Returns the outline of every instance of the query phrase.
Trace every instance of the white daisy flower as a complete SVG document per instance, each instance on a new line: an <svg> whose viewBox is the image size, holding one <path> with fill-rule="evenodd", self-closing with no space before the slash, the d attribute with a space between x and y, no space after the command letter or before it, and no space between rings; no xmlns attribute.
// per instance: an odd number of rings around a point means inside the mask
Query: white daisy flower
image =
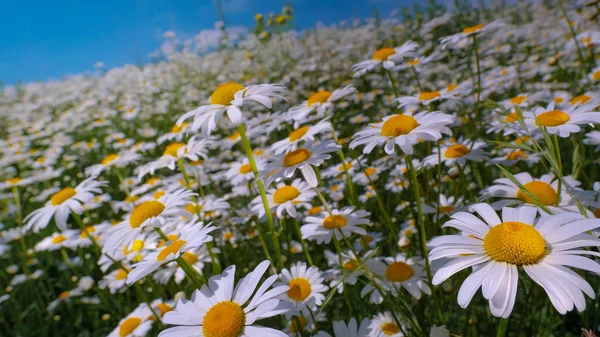
<svg viewBox="0 0 600 337"><path fill-rule="evenodd" d="M328 119L330 118L325 118L317 123L316 125L304 125L289 133L288 137L284 139L274 143L271 147L274 154L279 154L296 150L301 142L312 143L315 139L315 135L322 132L326 131L331 130L331 125Z"/></svg>
<svg viewBox="0 0 600 337"><path fill-rule="evenodd" d="M267 318L286 313L290 308L289 304L276 299L290 288L286 286L277 286L268 291L266 290L278 279L276 275L271 276L255 291L262 277L269 265L269 261L263 261L251 272L234 286L235 266L227 267L222 274L211 277L206 285L193 293L191 301L179 300L174 310L165 314L163 321L168 324L178 325L160 332L159 337L203 336L208 337L235 337L239 336L256 337L287 337L287 334L274 329L255 325L256 320Z"/></svg>
<svg viewBox="0 0 600 337"><path fill-rule="evenodd" d="M281 298L290 301L299 312L305 315L309 315L309 311L316 311L325 298L324 292L329 288L323 284L324 278L318 268L314 266L308 267L306 263L302 262L296 262L289 270L284 268L281 272L280 277L281 282L275 285L284 285L289 286L287 292L283 293Z"/></svg>
<svg viewBox="0 0 600 337"><path fill-rule="evenodd" d="M480 34L490 32L504 26L504 24L500 21L496 20L486 25L480 24L473 26L469 27L465 27L462 32L449 36L440 39L440 43L443 50L448 44L453 45L458 44L475 34Z"/></svg>
<svg viewBox="0 0 600 337"><path fill-rule="evenodd" d="M568 137L571 133L577 133L581 130L580 125L595 124L600 123L600 112L591 111L596 108L596 104L592 105L588 104L582 105L573 105L562 110L556 110L554 102L551 102L546 108L538 107L531 111L527 111L523 113L525 124L536 129L545 128L549 134L556 134L560 137L564 138Z"/></svg>
<svg viewBox="0 0 600 337"><path fill-rule="evenodd" d="M88 203L94 198L94 194L98 194L102 193L101 187L105 186L107 182L101 182L88 178L74 188L70 187L66 187L53 194L45 206L30 213L24 220L26 228L37 232L41 229L45 229L53 216L57 227L63 231L66 230L66 224L70 214L73 212L79 215L83 213L82 204Z"/></svg>
<svg viewBox="0 0 600 337"><path fill-rule="evenodd" d="M352 66L352 69L354 73L353 77L359 77L367 72L382 64L385 70L390 70L398 64L402 62L404 57L412 56L414 51L418 48L418 44L412 41L408 41L401 46L393 48L385 47L374 52L370 60L363 61Z"/></svg>
<svg viewBox="0 0 600 337"><path fill-rule="evenodd" d="M332 209L333 217L325 212L318 216L309 216L304 219L306 223L301 228L302 237L305 239L316 240L317 244L329 243L334 234L337 240L341 240L342 236L339 232L340 229L344 236L348 237L354 233L364 235L368 232L359 225L369 225L369 212L362 210L355 210L354 207L345 207L340 210Z"/></svg>
<svg viewBox="0 0 600 337"><path fill-rule="evenodd" d="M500 150L498 154L502 156L498 157L492 158L486 162L486 166L492 166L497 164L505 166L512 166L522 162L526 163L530 167L537 163L541 160L541 153L528 153L522 150L516 149L507 148Z"/></svg>
<svg viewBox="0 0 600 337"><path fill-rule="evenodd" d="M246 158L241 161L233 162L228 170L225 175L230 183L234 186L241 185L245 185L249 182L253 180L255 177L248 159ZM264 169L265 161L260 157L255 157L255 162L259 172Z"/></svg>
<svg viewBox="0 0 600 337"><path fill-rule="evenodd" d="M347 325L344 321L337 321L333 322L334 337L369 337L371 332L370 324L370 320L368 318L364 318L358 326L357 320L353 316L350 320ZM331 335L324 331L319 331L316 335L316 337L331 337Z"/></svg>
<svg viewBox="0 0 600 337"><path fill-rule="evenodd" d="M227 82L217 87L210 97L208 105L204 105L181 116L177 121L177 125L181 125L185 120L194 117L193 123L190 129L194 131L202 128L203 134L208 136L217 128L217 124L222 117L223 113L227 113L230 121L236 126L241 124L243 119L241 107L249 101L257 102L269 109L272 107L271 98L278 98L285 99L282 95L288 91L282 84L268 84L252 85L245 87L240 84L232 82Z"/></svg>
<svg viewBox="0 0 600 337"><path fill-rule="evenodd" d="M118 325L107 337L145 337L151 329L154 321L154 317L147 303L141 303L136 309L120 321Z"/></svg>
<svg viewBox="0 0 600 337"><path fill-rule="evenodd" d="M86 176L91 176L96 177L106 170L112 167L124 167L131 163L136 161L140 159L141 155L134 152L125 151L118 154L109 154L104 157L100 164L93 165L86 168L85 171Z"/></svg>
<svg viewBox="0 0 600 337"><path fill-rule="evenodd" d="M354 134L350 147L352 149L362 145L366 145L363 151L366 155L371 152L378 145L385 144L385 152L390 155L394 153L397 144L402 151L408 154L413 154L413 146L417 144L420 140L429 141L436 141L441 138L443 134L451 135L451 130L446 126L453 122L452 116L439 112L420 112L413 115L409 113L388 116L384 118L382 122L370 124L367 128Z"/></svg>
<svg viewBox="0 0 600 337"><path fill-rule="evenodd" d="M326 90L321 90L310 95L307 100L302 102L300 105L290 108L287 113L287 120L294 120L297 124L302 124L312 112L317 112L317 117L323 117L325 113L334 103L336 101L343 97L358 92L352 85L347 85L347 86L330 92Z"/></svg>
<svg viewBox="0 0 600 337"><path fill-rule="evenodd" d="M596 293L585 279L567 267L574 267L600 274L600 263L581 255L600 255L592 251L584 250L584 247L600 246L600 240L586 232L600 227L600 219L586 219L583 215L576 213L567 213L537 217L538 210L534 207L502 208L502 220L491 206L482 203L472 206L471 210L479 215L481 219L473 214L465 212L456 213L444 226L456 228L461 231L461 235L447 235L435 238L429 243L434 248L429 252L430 260L451 259L438 269L433 278L433 284L437 286L456 273L466 268L473 267L473 272L463 283L458 293L458 304L465 309L477 291L481 286L484 298L488 300L492 315L508 319L513 309L516 297L519 269L521 268L538 284L544 289L557 311L563 315L575 308L582 312L586 306L584 293L593 299Z"/></svg>
<svg viewBox="0 0 600 337"><path fill-rule="evenodd" d="M174 142L172 141L180 142L188 131L190 127L188 123L184 122L182 123L173 125L173 126L170 132L161 136L157 139L157 144L161 144L167 141Z"/></svg>
<svg viewBox="0 0 600 337"><path fill-rule="evenodd" d="M297 169L301 171L304 178L312 188L318 186L318 180L315 172L312 166L320 166L323 162L331 157L329 153L339 150L341 147L332 141L324 141L316 144L310 143L296 150L283 154L274 155L269 158L264 170L260 173L266 180L265 186L269 186L272 181L277 181L284 178L291 178Z"/></svg>
<svg viewBox="0 0 600 337"><path fill-rule="evenodd" d="M406 331L406 328L402 321L400 327L392 315L392 313L388 311L385 312L381 313L374 316L370 323L370 328L371 330L370 337L404 337L404 331ZM401 315L397 314L394 316L398 317Z"/></svg>
<svg viewBox="0 0 600 337"><path fill-rule="evenodd" d="M423 161L423 165L430 167L437 166L439 163L439 158L447 167L453 167L456 165L464 166L469 161L481 162L488 158L484 150L487 146L486 142L478 141L473 141L468 139L466 140L459 140L456 142L448 142L443 144L440 149L439 153L437 147L434 147L431 155L427 156Z"/></svg>
<svg viewBox="0 0 600 337"><path fill-rule="evenodd" d="M138 180L147 174L153 174L158 169L167 167L170 170L175 170L177 161L180 159L187 159L193 161L197 161L201 158L206 160L208 152L214 145L214 141L211 139L206 139L194 136L185 144L176 142L166 146L162 156L156 160L146 164L137 168Z"/></svg>
<svg viewBox="0 0 600 337"><path fill-rule="evenodd" d="M317 195L308 184L300 179L296 179L289 185L282 182L278 183L276 188L267 191L267 199L271 210L276 212L278 218L283 218L286 212L291 218L296 218L297 214L296 210L298 207L311 208L309 201ZM261 197L257 196L252 202L252 211L256 213L261 217L265 216L264 206L263 208Z"/></svg>

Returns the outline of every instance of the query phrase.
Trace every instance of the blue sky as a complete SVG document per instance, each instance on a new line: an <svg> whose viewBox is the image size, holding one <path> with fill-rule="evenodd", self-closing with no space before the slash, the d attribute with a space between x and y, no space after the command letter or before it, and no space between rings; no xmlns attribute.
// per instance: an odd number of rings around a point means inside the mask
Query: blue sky
<svg viewBox="0 0 600 337"><path fill-rule="evenodd" d="M109 68L129 63L149 62L148 54L157 49L161 42L163 32L173 29L178 35L192 36L204 29L211 29L218 19L213 0L130 0L76 1L69 0L55 1L32 0L28 1L5 1L0 12L0 79L6 84L14 84L21 80L28 82L32 81L58 79L62 76L92 70L95 63L101 61ZM290 0L295 10L296 24L299 29L310 28L318 21L329 24L358 17L364 18L372 15L373 8L377 8L383 16L388 16L391 10L415 0ZM286 2L282 0L222 0L227 26L252 26L254 13L279 12Z"/></svg>

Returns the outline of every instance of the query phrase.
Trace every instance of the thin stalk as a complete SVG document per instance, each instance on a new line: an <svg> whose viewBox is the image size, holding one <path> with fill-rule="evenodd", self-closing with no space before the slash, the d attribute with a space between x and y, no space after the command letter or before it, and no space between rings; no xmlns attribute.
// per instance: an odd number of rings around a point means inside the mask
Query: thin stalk
<svg viewBox="0 0 600 337"><path fill-rule="evenodd" d="M587 75L587 68L585 64L585 61L581 47L577 38L576 33L569 19L562 0L557 0L560 9L566 21L569 28L570 33L575 43L577 49L580 66L582 72L581 76L585 78L587 83L589 87L593 87Z"/></svg>
<svg viewBox="0 0 600 337"><path fill-rule="evenodd" d="M499 323L496 335L496 337L504 337L506 333L508 326L508 319L505 319L501 318Z"/></svg>
<svg viewBox="0 0 600 337"><path fill-rule="evenodd" d="M386 69L386 72L391 83L392 89L395 97L398 98L398 92L394 81L392 75L390 71Z"/></svg>
<svg viewBox="0 0 600 337"><path fill-rule="evenodd" d="M175 261L182 269L188 278L193 282L195 286L199 289L206 283L206 279L197 271L193 268L180 256ZM165 233L159 228L154 228L159 235L166 243L169 239Z"/></svg>
<svg viewBox="0 0 600 337"><path fill-rule="evenodd" d="M308 247L303 237L302 236L300 228L298 221L295 220L297 219L292 219L296 233L303 249L304 254L307 259L309 266L313 266L314 264L309 251L308 252Z"/></svg>

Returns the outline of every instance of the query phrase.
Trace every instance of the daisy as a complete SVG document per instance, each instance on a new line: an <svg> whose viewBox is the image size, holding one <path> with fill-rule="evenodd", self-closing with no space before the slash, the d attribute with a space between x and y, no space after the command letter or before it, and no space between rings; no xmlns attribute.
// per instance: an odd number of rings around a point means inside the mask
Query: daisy
<svg viewBox="0 0 600 337"><path fill-rule="evenodd" d="M356 318L351 318L347 325L346 325L344 321L337 321L333 322L333 329L335 337L370 337L371 335L370 321L368 318L364 318L358 326ZM331 337L331 335L323 331L319 331L316 335L316 337Z"/></svg>
<svg viewBox="0 0 600 337"><path fill-rule="evenodd" d="M316 240L317 244L329 243L334 233L337 240L341 240L342 236L341 231L345 237L349 237L353 233L364 235L368 232L359 225L369 225L369 212L362 210L355 210L354 207L345 207L340 210L332 209L333 217L325 212L318 216L309 216L304 219L306 224L301 227L301 232L304 239Z"/></svg>
<svg viewBox="0 0 600 337"><path fill-rule="evenodd" d="M352 69L354 73L353 77L359 77L378 66L382 64L384 69L389 70L393 68L397 64L402 62L404 57L410 57L418 47L417 43L412 41L408 41L401 46L393 48L385 47L374 52L370 60L363 61L352 66Z"/></svg>
<svg viewBox="0 0 600 337"><path fill-rule="evenodd" d="M528 153L522 150L509 148L501 149L497 154L502 156L489 159L486 163L486 166L492 166L497 164L505 166L512 166L522 162L526 163L530 167L537 163L541 160L541 155L538 153Z"/></svg>
<svg viewBox="0 0 600 337"><path fill-rule="evenodd" d="M164 226L169 218L183 217L191 217L191 214L183 208L190 203L190 199L193 193L186 189L180 189L170 193L166 193L157 199L149 200L137 205L124 221L112 227L109 232L103 250L104 253L112 254L124 244L129 246L145 227L157 227Z"/></svg>
<svg viewBox="0 0 600 337"><path fill-rule="evenodd" d="M244 185L251 181L255 178L251 165L248 159L246 158L241 161L233 162L225 174L229 182L234 186L240 185ZM258 171L264 170L265 161L260 157L256 157L255 161Z"/></svg>
<svg viewBox="0 0 600 337"><path fill-rule="evenodd" d="M66 230L67 221L71 212L81 215L83 212L82 204L88 203L94 198L94 194L98 194L102 193L101 187L105 186L107 182L101 182L88 178L74 188L70 187L66 187L53 194L48 202L46 202L45 206L30 213L24 220L26 228L37 232L41 229L45 228L49 223L51 218L54 217L55 223L62 231Z"/></svg>
<svg viewBox="0 0 600 337"><path fill-rule="evenodd" d="M346 284L353 285L358 281L358 277L363 274L358 268L359 264L358 260L352 251L349 250L341 252L339 255L327 250L324 253L328 266L332 269L325 271L326 279L330 281L329 287L334 288L336 286L338 293L342 293ZM367 256L373 251L367 251L362 257L363 261ZM342 268L344 272L342 282Z"/></svg>
<svg viewBox="0 0 600 337"><path fill-rule="evenodd" d="M277 184L277 188L268 190L267 193L267 199L271 210L274 210L279 218L283 218L285 216L284 211L292 218L296 218L297 213L296 211L297 207L311 208L309 201L317 195L308 184L300 179L295 179L290 185L281 182ZM256 213L261 217L265 216L264 206L263 208L261 197L257 196L252 202L252 211Z"/></svg>
<svg viewBox="0 0 600 337"><path fill-rule="evenodd" d="M288 304L276 299L290 288L286 286L277 286L267 291L277 278L276 274L266 279L255 293L255 290L269 265L269 261L263 261L234 287L235 265L226 268L222 274L211 277L207 284L193 293L191 301L179 300L174 310L166 313L163 319L164 323L178 325L160 332L159 337L191 336L218 337L234 337L238 336L259 337L268 336L287 337L287 334L274 329L255 325L256 320L272 317L288 312L290 308Z"/></svg>
<svg viewBox="0 0 600 337"><path fill-rule="evenodd" d="M529 127L538 128L545 128L549 134L556 134L560 137L564 138L568 137L571 133L577 133L581 130L580 125L592 124L596 124L600 123L600 112L594 111L590 111L596 108L596 104L592 105L588 104L581 105L577 104L571 106L563 110L556 110L554 102L551 102L546 108L538 107L531 111L523 112L525 122Z"/></svg>
<svg viewBox="0 0 600 337"><path fill-rule="evenodd" d="M438 152L437 147L434 147L431 155L427 156L423 161L423 165L430 167L437 166L439 163L439 158L447 167L452 167L456 165L463 166L469 161L481 162L488 158L484 150L487 146L486 142L481 141L463 140L465 141L458 140L460 141L446 143L440 148L441 152Z"/></svg>
<svg viewBox="0 0 600 337"><path fill-rule="evenodd" d="M535 197L540 204L545 206L554 212L563 212L570 209L576 211L577 207L571 204L572 199L567 190L567 186L564 185L559 196L558 189L559 180L554 178L553 174L547 174L542 176L538 179L534 179L528 172L522 172L513 176L529 193L522 190L510 178L501 178L494 180L494 185L490 186L483 190L481 200L486 200L490 198L499 197L503 199L490 204L496 209L500 209L505 206L509 206L523 204L536 205L536 201L531 195ZM563 178L571 187L575 187L580 184L569 176Z"/></svg>
<svg viewBox="0 0 600 337"><path fill-rule="evenodd" d="M398 106L399 109L405 107L412 108L416 107L421 104L424 106L427 106L432 103L437 101L446 99L447 94L446 91L433 91L429 92L421 91L418 95L414 96L403 96L396 99L399 105Z"/></svg>
<svg viewBox="0 0 600 337"><path fill-rule="evenodd" d="M138 181L147 174L153 174L158 169L166 167L171 170L174 170L179 159L187 159L193 161L197 161L201 158L206 160L208 151L215 145L212 139L203 139L197 136L193 136L186 144L176 142L166 146L161 157L136 169L138 174Z"/></svg>
<svg viewBox="0 0 600 337"><path fill-rule="evenodd" d="M120 321L118 325L107 337L145 337L151 329L154 321L154 316L146 303L141 303L136 309Z"/></svg>
<svg viewBox="0 0 600 337"><path fill-rule="evenodd" d="M313 126L305 125L296 129L290 133L287 138L274 143L271 148L275 154L279 154L292 151L297 149L302 142L307 143L312 143L315 139L315 135L319 133L331 130L331 125L327 117Z"/></svg>
<svg viewBox="0 0 600 337"><path fill-rule="evenodd" d="M400 322L401 325L399 326L391 312L387 311L386 312L380 313L374 316L370 323L371 334L368 336L373 337L401 337L405 336L403 331L406 331L406 327ZM395 314L396 318L401 315Z"/></svg>
<svg viewBox="0 0 600 337"><path fill-rule="evenodd" d="M315 144L309 143L298 149L284 154L273 155L268 161L260 175L267 179L265 186L269 186L272 181L276 181L285 178L291 178L297 169L301 171L304 178L312 188L318 185L317 176L312 166L320 166L323 162L331 157L329 153L339 150L341 147L332 141L325 141Z"/></svg>
<svg viewBox="0 0 600 337"><path fill-rule="evenodd" d="M157 143L160 144L165 143L163 142L168 141L172 142L175 141L180 142L188 131L189 127L189 124L185 122L182 123L173 125L170 132L161 136L157 139Z"/></svg>
<svg viewBox="0 0 600 337"><path fill-rule="evenodd" d="M98 281L98 286L100 289L104 289L108 288L110 293L110 294L114 294L118 292L120 293L124 292L127 288L126 282L128 274L126 270L119 268L105 275L102 280ZM109 260L112 265L113 261Z"/></svg>
<svg viewBox="0 0 600 337"><path fill-rule="evenodd" d="M64 247L71 247L72 241L73 236L77 235L78 231L74 230L66 230L61 233L57 232L45 238L36 244L34 248L35 252L46 251L51 251L58 250Z"/></svg>
<svg viewBox="0 0 600 337"><path fill-rule="evenodd" d="M73 298L75 297L79 297L83 295L83 291L82 290L78 288L71 289L73 290L63 292L58 295L57 299L49 303L48 307L47 305L47 310L50 312L54 311L58 305L62 302L69 301Z"/></svg>
<svg viewBox="0 0 600 337"><path fill-rule="evenodd" d="M170 241L166 244L158 251L150 253L143 258L143 260L133 265L131 270L128 275L126 283L130 285L158 269L163 264L178 259L181 255L185 255L188 251L201 246L208 242L213 242L213 237L208 234L218 228L208 225L204 227L202 223L198 223L193 225L189 225L183 229L176 239Z"/></svg>
<svg viewBox="0 0 600 337"><path fill-rule="evenodd" d="M329 288L323 284L324 278L318 268L314 266L308 267L306 263L302 262L296 262L289 270L284 268L281 272L280 276L281 282L275 285L285 285L289 286L287 292L283 293L281 298L293 303L295 309L305 315L309 315L309 310L315 312L325 298L324 292Z"/></svg>
<svg viewBox="0 0 600 337"><path fill-rule="evenodd" d="M124 167L131 163L136 161L140 159L141 155L137 153L125 151L118 154L112 154L106 155L103 159L100 164L93 165L86 168L85 171L86 176L91 177L89 176L97 177L103 172L111 167Z"/></svg>
<svg viewBox="0 0 600 337"><path fill-rule="evenodd" d="M437 202L431 204L434 206L423 205L423 213L428 214L434 214L438 212L440 213L440 216L449 215L462 208L463 206L463 197L458 197L452 196L448 197L441 192L439 195L439 206Z"/></svg>
<svg viewBox="0 0 600 337"><path fill-rule="evenodd" d="M195 131L201 128L204 135L210 135L216 126L225 111L231 122L236 126L242 124L242 114L241 107L249 101L257 102L269 109L272 107L271 98L278 98L285 99L282 95L286 93L287 89L281 84L268 84L252 85L245 87L243 85L233 82L227 82L217 87L210 97L208 105L204 105L181 116L177 121L177 125L182 125L185 120L194 117L194 121L190 129Z"/></svg>
<svg viewBox="0 0 600 337"><path fill-rule="evenodd" d="M524 270L527 275L544 289L557 311L563 315L575 308L582 312L586 306L583 292L593 299L596 293L585 279L567 267L574 267L600 274L600 264L582 255L597 255L583 247L600 246L600 240L586 232L600 227L600 219L586 219L583 215L576 213L567 213L537 217L538 210L534 207L502 208L502 221L492 207L484 203L471 206L471 212L477 213L481 219L471 213L463 212L456 213L444 226L456 228L461 231L461 235L448 235L435 238L429 243L433 248L429 253L431 261L443 258L450 260L436 271L432 283L437 286L456 273L466 268L473 267L473 272L463 283L458 293L458 304L465 309L481 286L483 295L489 301L490 311L494 316L508 318L513 309L516 297L519 269Z"/></svg>
<svg viewBox="0 0 600 337"><path fill-rule="evenodd" d="M316 111L318 117L323 117L325 113L334 103L336 101L343 97L358 92L352 85L346 85L348 86L338 89L337 89L332 92L325 90L318 91L310 95L306 101L303 101L301 105L290 108L287 114L287 120L293 120L299 124L303 124L302 122L307 120L307 118L311 113Z"/></svg>
<svg viewBox="0 0 600 337"><path fill-rule="evenodd" d="M442 137L442 133L451 135L451 130L446 126L453 122L453 118L449 115L439 112L420 112L413 115L408 113L388 116L384 118L382 122L369 124L369 127L354 134L350 147L352 149L362 145L366 145L363 151L366 154L370 153L374 147L385 143L385 153L392 155L395 151L395 145L398 145L402 151L408 154L413 154L413 146L417 144L419 140L436 141Z"/></svg>
<svg viewBox="0 0 600 337"><path fill-rule="evenodd" d="M440 43L443 49L449 44L456 45L463 41L472 36L490 32L504 26L504 24L500 21L494 21L486 25L480 24L469 27L464 28L462 32L449 36L440 39Z"/></svg>
<svg viewBox="0 0 600 337"><path fill-rule="evenodd" d="M400 253L394 257L379 257L367 261L367 267L380 277L373 279L378 283L383 290L389 292L396 297L401 288L403 288L418 301L424 293L431 296L431 290L428 284L426 283L427 275L425 271L424 260L419 257L408 258L405 254ZM384 294L381 294L372 284L368 284L361 290L361 296L363 297L370 293L370 301L377 304L382 303Z"/></svg>

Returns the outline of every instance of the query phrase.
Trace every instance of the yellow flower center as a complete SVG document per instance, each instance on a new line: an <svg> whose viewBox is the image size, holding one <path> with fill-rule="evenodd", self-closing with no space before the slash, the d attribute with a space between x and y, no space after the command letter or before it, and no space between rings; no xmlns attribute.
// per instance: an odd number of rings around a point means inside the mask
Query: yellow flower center
<svg viewBox="0 0 600 337"><path fill-rule="evenodd" d="M366 176L371 176L377 172L377 169L374 167L370 167L366 169L365 170L364 172Z"/></svg>
<svg viewBox="0 0 600 337"><path fill-rule="evenodd" d="M544 239L538 231L531 225L520 222L504 222L491 228L484 238L484 248L488 256L492 259L499 262L504 262L516 265L525 265L537 263L545 254L546 248Z"/></svg>
<svg viewBox="0 0 600 337"><path fill-rule="evenodd" d="M124 246L124 248L123 253L126 255L132 252L140 251L144 247L145 243L144 241L139 239L135 239L132 245L132 246L131 250L129 250L127 245Z"/></svg>
<svg viewBox="0 0 600 337"><path fill-rule="evenodd" d="M169 305L165 303L159 303L157 306L160 312L160 315L161 317L168 312L173 310L173 308Z"/></svg>
<svg viewBox="0 0 600 337"><path fill-rule="evenodd" d="M139 199L139 196L129 195L131 196L127 196L124 201L127 202L133 203L134 202Z"/></svg>
<svg viewBox="0 0 600 337"><path fill-rule="evenodd" d="M455 208L452 206L440 206L439 209L440 213L449 213L453 212Z"/></svg>
<svg viewBox="0 0 600 337"><path fill-rule="evenodd" d="M418 100L423 101L431 100L433 99L441 96L439 91L435 91L431 92L420 92L419 97L418 95Z"/></svg>
<svg viewBox="0 0 600 337"><path fill-rule="evenodd" d="M163 157L164 156L168 155L173 157L177 157L178 153L178 151L181 147L185 146L184 144L176 142L171 144L166 147L163 153Z"/></svg>
<svg viewBox="0 0 600 337"><path fill-rule="evenodd" d="M467 34L474 33L482 29L483 29L484 26L481 24L480 24L473 26L464 28L463 31L464 34Z"/></svg>
<svg viewBox="0 0 600 337"><path fill-rule="evenodd" d="M565 124L570 119L568 114L562 111L558 110L551 110L553 111L548 111L538 115L537 118L540 124L544 126L556 126Z"/></svg>
<svg viewBox="0 0 600 337"><path fill-rule="evenodd" d="M226 105L230 105L231 102L234 98L235 93L239 91L244 89L244 86L234 82L228 82L218 86L215 90L210 97L210 104Z"/></svg>
<svg viewBox="0 0 600 337"><path fill-rule="evenodd" d="M311 106L316 103L324 104L330 97L332 93L328 91L324 90L323 90L312 94L308 99L307 104L307 106Z"/></svg>
<svg viewBox="0 0 600 337"><path fill-rule="evenodd" d="M352 260L347 260L343 265L343 269L347 271L354 271L356 270L358 266L357 262Z"/></svg>
<svg viewBox="0 0 600 337"><path fill-rule="evenodd" d="M140 226L143 222L150 218L155 217L161 214L165 207L161 202L153 200L142 203L135 207L130 216L130 224L131 228L136 228Z"/></svg>
<svg viewBox="0 0 600 337"><path fill-rule="evenodd" d="M470 149L464 145L460 144L456 144L448 147L448 149L444 152L444 156L447 158L459 158L464 156L470 153Z"/></svg>
<svg viewBox="0 0 600 337"><path fill-rule="evenodd" d="M58 244L66 240L66 237L64 235L60 234L51 239L53 244Z"/></svg>
<svg viewBox="0 0 600 337"><path fill-rule="evenodd" d="M181 131L189 124L184 122L180 125L175 124L172 128L171 131L172 134L176 134L181 132Z"/></svg>
<svg viewBox="0 0 600 337"><path fill-rule="evenodd" d="M519 117L517 113L516 112L512 112L505 116L504 122L512 123L518 120Z"/></svg>
<svg viewBox="0 0 600 337"><path fill-rule="evenodd" d="M600 70L598 70L591 74L592 80L596 81L600 80Z"/></svg>
<svg viewBox="0 0 600 337"><path fill-rule="evenodd" d="M239 132L237 132L231 135L227 136L227 140L228 139L231 141L235 141L241 138L240 137L240 136Z"/></svg>
<svg viewBox="0 0 600 337"><path fill-rule="evenodd" d="M309 215L313 215L318 214L322 212L322 207L320 206L313 206L315 207L310 208L307 213Z"/></svg>
<svg viewBox="0 0 600 337"><path fill-rule="evenodd" d="M187 263L191 264L195 264L198 260L199 259L197 255L195 253L191 252L184 252L183 257L183 258Z"/></svg>
<svg viewBox="0 0 600 337"><path fill-rule="evenodd" d="M61 292L63 293L59 294L58 299L63 299L67 298L70 294L70 292L68 291L64 291L66 292Z"/></svg>
<svg viewBox="0 0 600 337"><path fill-rule="evenodd" d="M81 231L80 234L80 238L85 238L89 236L86 234L88 233L92 233L96 231L96 228L93 226L88 226L87 228L86 226L86 231ZM86 232L87 230L87 233Z"/></svg>
<svg viewBox="0 0 600 337"><path fill-rule="evenodd" d="M322 226L327 229L332 230L346 226L347 222L346 218L342 215L338 214L333 216L333 219L331 216L327 216L323 221Z"/></svg>
<svg viewBox="0 0 600 337"><path fill-rule="evenodd" d="M276 190L273 196L273 201L277 204L281 204L293 200L301 194L299 190L295 187L290 185L286 185Z"/></svg>
<svg viewBox="0 0 600 337"><path fill-rule="evenodd" d="M384 122L381 128L381 135L385 137L397 137L401 135L406 135L420 125L418 123L414 117L403 114L399 114L391 117Z"/></svg>
<svg viewBox="0 0 600 337"><path fill-rule="evenodd" d="M283 166L286 167L290 167L301 163L309 159L312 153L308 150L304 148L301 148L294 151L292 151L286 154L283 159Z"/></svg>
<svg viewBox="0 0 600 337"><path fill-rule="evenodd" d="M573 98L570 102L571 105L574 105L578 103L583 104L587 103L591 98L591 97L585 94L583 94Z"/></svg>
<svg viewBox="0 0 600 337"><path fill-rule="evenodd" d="M506 157L506 160L513 160L526 159L528 156L525 152L518 150L510 152Z"/></svg>
<svg viewBox="0 0 600 337"><path fill-rule="evenodd" d="M179 250L186 242L185 240L175 240L170 244L163 249L157 256L156 261L159 262L164 261L170 254L174 254L178 252Z"/></svg>
<svg viewBox="0 0 600 337"><path fill-rule="evenodd" d="M394 49L393 48L385 47L374 52L372 56L372 60L378 60L383 61L387 60L390 56L395 54L396 53Z"/></svg>
<svg viewBox="0 0 600 337"><path fill-rule="evenodd" d="M523 185L526 190L531 194L537 198L541 204L546 205L554 205L558 200L558 195L556 191L548 184L544 182L540 181L533 181ZM528 194L521 190L517 191L517 198L522 201L531 204L535 204L534 199Z"/></svg>
<svg viewBox="0 0 600 337"><path fill-rule="evenodd" d="M76 190L70 187L66 187L51 196L50 200L52 205L56 206L61 204L72 197L77 194Z"/></svg>
<svg viewBox="0 0 600 337"><path fill-rule="evenodd" d="M14 177L16 178L12 178L5 181L8 182L8 183L13 185L16 184L22 180L22 179L18 177Z"/></svg>
<svg viewBox="0 0 600 337"><path fill-rule="evenodd" d="M407 62L410 66L414 66L420 63L420 59L414 59L412 60L411 60Z"/></svg>
<svg viewBox="0 0 600 337"><path fill-rule="evenodd" d="M387 335L393 335L399 332L401 330L400 329L397 324L390 322L386 323L384 323L381 327L382 332Z"/></svg>
<svg viewBox="0 0 600 337"><path fill-rule="evenodd" d="M126 279L128 275L128 272L122 269L119 269L115 276L115 279L120 281Z"/></svg>
<svg viewBox="0 0 600 337"><path fill-rule="evenodd" d="M414 271L411 266L403 262L392 262L387 268L385 272L385 278L392 282L402 282L407 280L414 275Z"/></svg>
<svg viewBox="0 0 600 337"><path fill-rule="evenodd" d="M564 100L564 98L562 97L556 97L553 99L555 103L559 104L563 102Z"/></svg>
<svg viewBox="0 0 600 337"><path fill-rule="evenodd" d="M308 280L304 278L295 278L290 281L288 285L291 288L287 292L288 296L295 301L302 301L306 299L310 295L311 291L311 286Z"/></svg>
<svg viewBox="0 0 600 337"><path fill-rule="evenodd" d="M514 97L509 101L512 104L518 105L520 104L527 99L527 96L521 95Z"/></svg>
<svg viewBox="0 0 600 337"><path fill-rule="evenodd" d="M119 335L120 337L124 337L130 334L141 324L142 320L141 318L135 317L131 317L122 322L119 328Z"/></svg>
<svg viewBox="0 0 600 337"><path fill-rule="evenodd" d="M290 143L300 139L301 138L308 132L309 128L308 126L303 126L291 132L288 137Z"/></svg>
<svg viewBox="0 0 600 337"><path fill-rule="evenodd" d="M239 173L242 174L247 174L251 172L252 170L251 165L248 163L241 165L239 169Z"/></svg>
<svg viewBox="0 0 600 337"><path fill-rule="evenodd" d="M218 303L211 307L205 315L202 324L203 333L205 337L237 337L242 331L245 324L245 315L243 310L239 304L231 301L224 301Z"/></svg>

